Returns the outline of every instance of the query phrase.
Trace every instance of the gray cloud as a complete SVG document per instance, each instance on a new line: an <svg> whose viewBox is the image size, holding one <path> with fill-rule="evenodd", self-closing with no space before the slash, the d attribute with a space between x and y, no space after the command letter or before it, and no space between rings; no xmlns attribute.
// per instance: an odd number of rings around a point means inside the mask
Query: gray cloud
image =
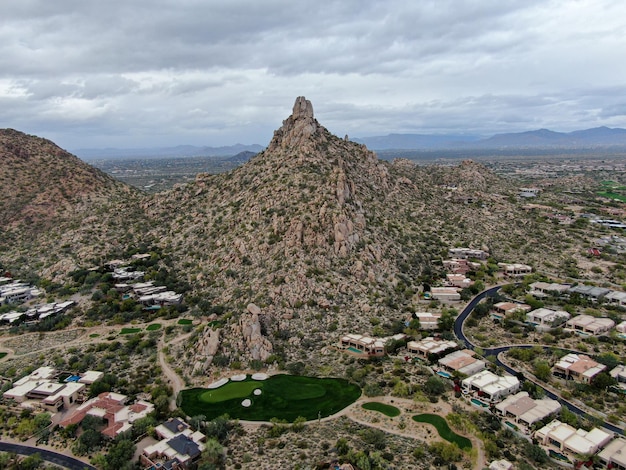
<svg viewBox="0 0 626 470"><path fill-rule="evenodd" d="M105 2L22 0L4 5L0 29L0 127L13 127L48 137L67 147L175 145L181 143L217 145L244 142L268 143L272 132L288 114L295 96L304 95L313 101L320 122L341 135L363 136L391 132L476 132L488 134L546 127L561 131L600 125L625 126L622 77L626 76L626 16L619 0L539 1L490 0L388 1L361 0L289 1L112 0Z"/></svg>

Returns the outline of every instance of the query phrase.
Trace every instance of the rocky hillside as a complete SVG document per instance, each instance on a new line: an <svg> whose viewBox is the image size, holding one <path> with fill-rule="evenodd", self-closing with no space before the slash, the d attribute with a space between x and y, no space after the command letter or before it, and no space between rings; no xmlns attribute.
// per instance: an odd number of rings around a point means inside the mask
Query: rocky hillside
<svg viewBox="0 0 626 470"><path fill-rule="evenodd" d="M51 277L65 273L113 251L130 229L130 222L138 219L136 209L142 196L134 189L114 179L103 172L85 163L48 140L10 129L1 129L0 134L0 188L2 192L2 203L0 207L0 250L3 254L2 261L13 268L16 272Z"/></svg>
<svg viewBox="0 0 626 470"><path fill-rule="evenodd" d="M157 195L146 196L114 181L44 140L4 130L2 184L9 201L2 215L12 223L0 241L0 262L22 272L27 268L41 276L64 283L67 272L99 264L134 249L156 245L172 260L177 276L187 281L193 290L187 296L193 312L217 316L215 326L193 334L189 342L171 353L188 375L208 373L213 360L220 365L277 359L287 361L318 358L321 365L330 346L342 333L391 333L410 311L425 308L418 304L418 290L441 277L441 258L450 246L462 245L489 250L499 261L524 262L537 266L558 265L575 245L563 228L521 209L515 185L471 161L447 166L418 166L406 160L382 161L364 146L335 136L316 121L310 101L298 97L292 113L274 135L267 148L231 173L215 175L199 174L194 182ZM44 227L33 235L31 225ZM27 226L28 217L41 222Z"/></svg>
<svg viewBox="0 0 626 470"><path fill-rule="evenodd" d="M227 312L227 321L221 333L208 331L198 339L200 348L186 350L184 362L194 364L196 371L206 368L214 354L232 359L263 360L277 351L288 356L304 351L310 355L324 350L332 339L346 332L370 332L373 324L400 321L416 306L417 292L440 268L434 265L451 244L460 243L503 253L502 247L524 240L527 235L510 200L516 189L474 162L467 162L450 168L419 167L407 161L384 162L362 145L332 135L315 120L311 103L298 97L291 116L277 130L267 149L233 172L220 175L199 175L194 183L157 196L146 204L146 211L153 220L151 235L175 254L179 269L212 312Z"/></svg>
<svg viewBox="0 0 626 470"><path fill-rule="evenodd" d="M3 202L0 206L0 218L6 226L26 224L44 224L66 207L91 194L106 198L122 187L120 183L57 146L51 141L10 129L0 129L0 188L2 188Z"/></svg>

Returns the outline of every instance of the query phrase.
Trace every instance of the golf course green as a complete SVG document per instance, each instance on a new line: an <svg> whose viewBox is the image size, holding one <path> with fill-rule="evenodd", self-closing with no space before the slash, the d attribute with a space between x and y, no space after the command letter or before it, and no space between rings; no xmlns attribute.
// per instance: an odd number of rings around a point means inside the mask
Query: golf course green
<svg viewBox="0 0 626 470"><path fill-rule="evenodd" d="M249 377L242 381L230 381L216 389L195 388L181 391L181 408L189 416L203 415L210 419L226 414L235 419L258 421L268 421L274 418L292 421L301 416L311 420L331 415L341 410L357 400L361 394L360 387L343 379L294 376L281 374L269 377L265 380L254 380ZM244 400L250 400L250 406L242 406Z"/></svg>

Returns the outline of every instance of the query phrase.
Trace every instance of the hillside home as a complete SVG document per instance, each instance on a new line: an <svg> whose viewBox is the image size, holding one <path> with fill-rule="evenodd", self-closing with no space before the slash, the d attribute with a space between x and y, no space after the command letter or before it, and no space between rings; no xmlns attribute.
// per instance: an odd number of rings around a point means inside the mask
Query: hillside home
<svg viewBox="0 0 626 470"><path fill-rule="evenodd" d="M82 402L85 396L86 384L78 382L69 382L61 383L56 380L56 373L55 369L48 367L41 367L30 374L14 382L13 388L4 392L3 396L8 399L12 399L19 403L23 403L26 407L29 403L35 402L52 410L57 411L64 408L67 409L73 404ZM102 374L101 372L89 371L86 373Z"/></svg>
<svg viewBox="0 0 626 470"><path fill-rule="evenodd" d="M466 349L453 352L445 356L437 361L438 365L449 372L457 372L464 375L471 375L476 373L485 369L486 365L484 361L477 359L473 351Z"/></svg>
<svg viewBox="0 0 626 470"><path fill-rule="evenodd" d="M434 330L438 328L438 322L441 316L441 313L420 312L412 313L412 318L418 319L420 324L420 330Z"/></svg>
<svg viewBox="0 0 626 470"><path fill-rule="evenodd" d="M432 299L446 302L451 302L460 301L461 299L460 293L459 293L457 288L453 287L432 287L430 293Z"/></svg>
<svg viewBox="0 0 626 470"><path fill-rule="evenodd" d="M114 269L112 276L116 281L135 280L143 278L145 272L141 271L132 271L130 267L122 267Z"/></svg>
<svg viewBox="0 0 626 470"><path fill-rule="evenodd" d="M149 468L159 468L186 469L199 458L205 446L206 436L199 431L193 432L187 423L177 418L173 418L159 425L155 429L156 435L160 440L156 443L145 448L142 452L140 459L142 464Z"/></svg>
<svg viewBox="0 0 626 470"><path fill-rule="evenodd" d="M535 423L544 419L549 416L554 415L560 412L561 406L557 400L547 399L533 400L526 391L521 391L504 399L503 401L495 406L497 413L504 418L512 421L517 424L522 426L527 429Z"/></svg>
<svg viewBox="0 0 626 470"><path fill-rule="evenodd" d="M445 285L451 287L466 288L472 285L473 281L462 274L447 274L446 277Z"/></svg>
<svg viewBox="0 0 626 470"><path fill-rule="evenodd" d="M606 469L621 470L626 470L626 439L620 437L614 439L607 444L597 455L599 462L604 465Z"/></svg>
<svg viewBox="0 0 626 470"><path fill-rule="evenodd" d="M495 460L490 463L488 469L491 470L513 470L514 468L513 464L507 460L503 459L498 459L500 460Z"/></svg>
<svg viewBox="0 0 626 470"><path fill-rule="evenodd" d="M498 376L488 370L484 370L480 372L464 379L461 384L463 392L467 394L476 393L479 397L492 403L498 402L509 395L517 392L521 387L520 381L515 377L510 375Z"/></svg>
<svg viewBox="0 0 626 470"><path fill-rule="evenodd" d="M613 368L609 373L610 376L614 378L617 382L616 387L626 392L626 365L620 364Z"/></svg>
<svg viewBox="0 0 626 470"><path fill-rule="evenodd" d="M32 298L41 295L41 291L39 289L32 287L28 284L17 280L0 286L0 305L8 304L21 303L31 299Z"/></svg>
<svg viewBox="0 0 626 470"><path fill-rule="evenodd" d="M589 335L599 335L607 332L615 326L615 322L609 318L600 318L584 314L582 314L572 318L566 322L566 327L575 331L578 332Z"/></svg>
<svg viewBox="0 0 626 470"><path fill-rule="evenodd" d="M509 315L520 312L528 312L531 308L529 305L525 304L510 302L499 302L494 304L491 311L490 316L495 319L500 320Z"/></svg>
<svg viewBox="0 0 626 470"><path fill-rule="evenodd" d="M560 310L557 311L546 308L540 308L529 312L526 315L526 322L533 325L537 328L552 328L562 324L570 318L570 314L568 312Z"/></svg>
<svg viewBox="0 0 626 470"><path fill-rule="evenodd" d="M470 271L479 269L482 265L478 262L473 262L466 259L453 258L449 260L443 260L442 264L445 269L450 272L456 274L465 274Z"/></svg>
<svg viewBox="0 0 626 470"><path fill-rule="evenodd" d="M604 300L607 304L612 305L620 306L622 307L626 307L626 292L616 291L611 291L604 296Z"/></svg>
<svg viewBox="0 0 626 470"><path fill-rule="evenodd" d="M559 297L566 295L571 286L570 284L549 283L543 282L536 282L529 285L530 289L529 294L538 299L550 297L550 296Z"/></svg>
<svg viewBox="0 0 626 470"><path fill-rule="evenodd" d="M61 427L65 428L71 424L78 424L88 415L98 417L106 421L107 425L100 433L110 438L114 438L118 435L132 428L132 424L137 420L145 417L154 410L154 404L143 400L139 400L132 405L125 405L129 398L124 395L112 392L103 392L96 397L82 404L68 417L59 423Z"/></svg>
<svg viewBox="0 0 626 470"><path fill-rule="evenodd" d="M407 343L408 352L414 354L423 359L428 360L433 356L441 355L442 353L451 349L456 349L459 345L454 341L449 341L436 339L432 337L428 337L418 341L411 341Z"/></svg>
<svg viewBox="0 0 626 470"><path fill-rule="evenodd" d="M448 258L468 259L472 258L474 259L485 260L489 257L489 253L482 250L472 249L464 247L459 248L450 248L448 251Z"/></svg>
<svg viewBox="0 0 626 470"><path fill-rule="evenodd" d="M560 359L553 367L552 371L555 376L567 379L575 380L580 382L589 384L597 375L605 370L606 366L593 360L588 356L580 354L570 353Z"/></svg>
<svg viewBox="0 0 626 470"><path fill-rule="evenodd" d="M510 263L498 263L498 265L501 269L503 274L508 277L522 277L532 273L532 267L528 265L516 263L508 264Z"/></svg>
<svg viewBox="0 0 626 470"><path fill-rule="evenodd" d="M579 285L571 287L568 291L569 295L576 294L585 299L593 303L596 303L602 299L611 292L610 289L585 285Z"/></svg>
<svg viewBox="0 0 626 470"><path fill-rule="evenodd" d="M619 337L623 339L626 339L626 321L623 321L617 325L616 326L615 328Z"/></svg>
<svg viewBox="0 0 626 470"><path fill-rule="evenodd" d="M350 353L355 353L360 355L364 354L371 357L381 357L385 355L385 344L383 340L363 335L355 334L347 334L349 335L342 336L340 340L340 347Z"/></svg>
<svg viewBox="0 0 626 470"><path fill-rule="evenodd" d="M558 451L572 462L575 462L580 455L587 455L594 454L600 449L610 442L613 436L609 433L603 430L596 428L586 431L582 429L576 429L569 425L555 420L535 432L534 437L544 447Z"/></svg>

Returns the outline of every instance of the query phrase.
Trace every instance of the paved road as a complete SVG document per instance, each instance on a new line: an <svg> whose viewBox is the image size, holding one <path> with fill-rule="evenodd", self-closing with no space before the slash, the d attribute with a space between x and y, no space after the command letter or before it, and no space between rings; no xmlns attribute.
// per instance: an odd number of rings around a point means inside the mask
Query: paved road
<svg viewBox="0 0 626 470"><path fill-rule="evenodd" d="M458 316L454 324L454 333L456 337L464 343L467 348L473 350L475 346L465 335L463 331L464 323L479 302L487 297L493 297L502 286L496 286L482 292L472 299L469 303ZM501 361L498 357L499 353L506 352L512 348L531 348L537 345L510 345L494 348L483 348L485 356L492 356L496 357L496 364L504 369L510 374L517 376L519 372ZM548 397L556 400L578 415L594 419L594 417L590 415L584 410L547 389L539 382L533 381L536 385L540 386ZM603 426L612 432L624 435L624 430L608 422L604 421ZM546 350L552 350L554 347L542 346Z"/></svg>
<svg viewBox="0 0 626 470"><path fill-rule="evenodd" d="M72 470L96 470L96 468L75 458L41 448L5 442L0 442L0 451L5 452L10 452L28 456L38 453L44 460L59 466Z"/></svg>

